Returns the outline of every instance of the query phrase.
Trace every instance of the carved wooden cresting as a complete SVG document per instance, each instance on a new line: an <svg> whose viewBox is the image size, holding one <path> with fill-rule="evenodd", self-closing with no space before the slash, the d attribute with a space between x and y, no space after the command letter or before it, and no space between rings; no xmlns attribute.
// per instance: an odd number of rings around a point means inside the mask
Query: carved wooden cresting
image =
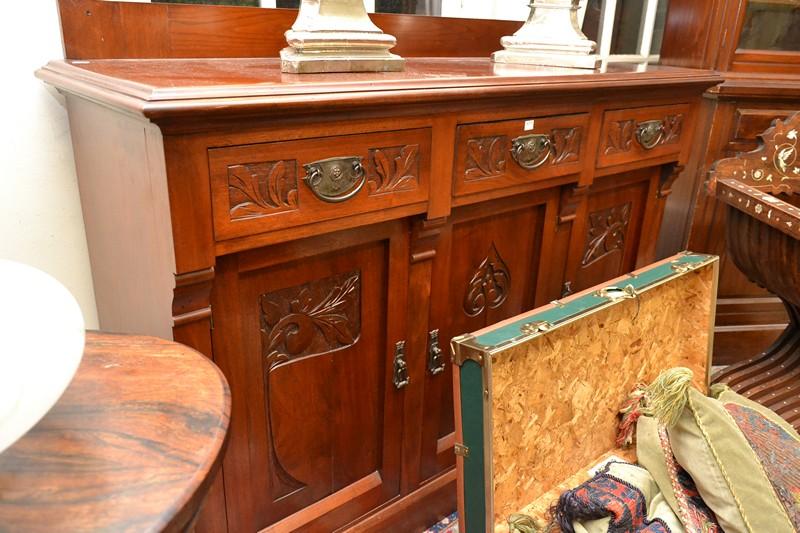
<svg viewBox="0 0 800 533"><path fill-rule="evenodd" d="M769 407L800 429L800 210L790 202L797 202L796 194L800 189L800 169L797 164L797 136L800 131L800 112L783 121L779 120L761 135L763 145L755 151L717 162L711 174L717 198L727 205L727 237L728 253L738 268L752 281L776 294L782 301L789 317L789 324L776 342L762 353L728 367L714 377L714 381L728 384L736 391Z"/></svg>

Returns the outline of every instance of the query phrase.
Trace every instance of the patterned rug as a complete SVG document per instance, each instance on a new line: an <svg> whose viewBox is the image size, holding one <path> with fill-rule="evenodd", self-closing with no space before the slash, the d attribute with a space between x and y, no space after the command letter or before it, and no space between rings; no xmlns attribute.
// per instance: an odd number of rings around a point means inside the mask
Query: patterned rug
<svg viewBox="0 0 800 533"><path fill-rule="evenodd" d="M423 533L459 533L457 518L457 513L452 514L430 528L424 531Z"/></svg>

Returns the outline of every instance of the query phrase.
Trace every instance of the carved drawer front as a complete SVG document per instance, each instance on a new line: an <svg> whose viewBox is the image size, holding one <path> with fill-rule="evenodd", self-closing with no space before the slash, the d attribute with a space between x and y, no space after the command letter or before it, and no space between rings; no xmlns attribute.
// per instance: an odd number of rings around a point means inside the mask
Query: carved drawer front
<svg viewBox="0 0 800 533"><path fill-rule="evenodd" d="M419 204L419 213L426 209L430 169L430 129L409 130L306 139L211 149L209 155L215 236L218 241L363 213Z"/></svg>
<svg viewBox="0 0 800 533"><path fill-rule="evenodd" d="M601 168L671 155L680 153L684 140L690 131L690 104L675 104L677 105L657 106L607 111L604 116L596 167Z"/></svg>
<svg viewBox="0 0 800 533"><path fill-rule="evenodd" d="M454 195L458 196L538 181L579 172L581 168L584 155L583 150L587 134L588 114L577 114L462 125L458 128L455 169Z"/></svg>

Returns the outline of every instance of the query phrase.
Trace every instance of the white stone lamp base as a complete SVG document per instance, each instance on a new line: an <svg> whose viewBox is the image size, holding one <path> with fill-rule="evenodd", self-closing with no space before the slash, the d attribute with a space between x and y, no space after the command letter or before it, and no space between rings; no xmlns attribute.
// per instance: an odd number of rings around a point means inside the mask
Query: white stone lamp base
<svg viewBox="0 0 800 533"><path fill-rule="evenodd" d="M282 71L286 73L372 72L402 71L404 67L404 59L388 51L396 45L396 38L382 32L369 18L362 0L302 0L297 19L291 29L285 33L288 46L281 51Z"/></svg>
<svg viewBox="0 0 800 533"><path fill-rule="evenodd" d="M524 26L512 36L502 37L501 43L505 49L492 54L492 60L496 63L523 64L593 69L597 68L602 63L595 53L596 43L588 39L582 32L578 24L577 15L579 0L531 0L531 13Z"/></svg>

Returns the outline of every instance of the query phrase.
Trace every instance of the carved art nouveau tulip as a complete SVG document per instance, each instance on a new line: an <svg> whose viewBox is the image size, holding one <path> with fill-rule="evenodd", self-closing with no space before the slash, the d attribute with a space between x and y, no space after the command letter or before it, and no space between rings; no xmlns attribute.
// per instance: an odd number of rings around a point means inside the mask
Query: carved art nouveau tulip
<svg viewBox="0 0 800 533"><path fill-rule="evenodd" d="M404 59L388 51L396 45L396 38L383 32L369 19L363 0L302 0L297 18L291 29L285 34L289 46L281 51L282 71L288 73L353 72L378 71L399 71L403 69Z"/></svg>

